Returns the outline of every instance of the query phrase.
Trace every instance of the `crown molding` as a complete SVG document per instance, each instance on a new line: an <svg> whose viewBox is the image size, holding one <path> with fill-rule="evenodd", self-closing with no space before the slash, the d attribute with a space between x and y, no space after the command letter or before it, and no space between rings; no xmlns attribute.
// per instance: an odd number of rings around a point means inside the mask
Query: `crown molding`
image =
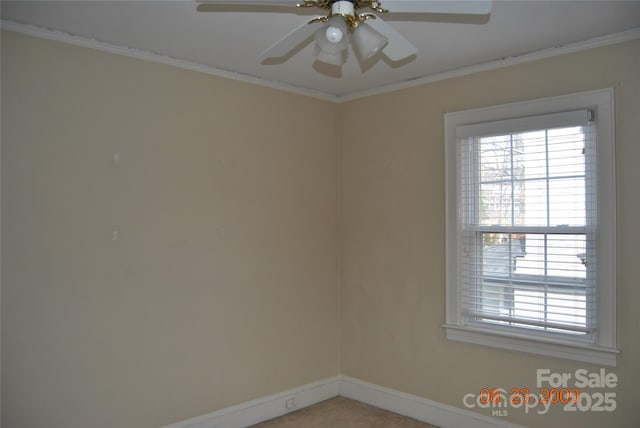
<svg viewBox="0 0 640 428"><path fill-rule="evenodd" d="M6 20L0 20L1 29L50 40L93 49L115 54L162 64L279 90L335 103L341 103L449 79L563 55L625 42L640 39L640 27L622 32L607 35L515 56L506 57L500 59L397 83L340 96L333 94L301 88L280 82L270 81L257 77L220 69L207 65L134 48L115 45L108 43L38 26Z"/></svg>
<svg viewBox="0 0 640 428"><path fill-rule="evenodd" d="M0 20L0 29L49 40L60 42L82 47L94 49L105 52L128 57L167 65L229 79L279 90L331 102L337 102L336 95L305 89L279 82L271 81L257 77L234 72L195 62L176 58L150 51L116 45L75 35L65 32L8 20Z"/></svg>
<svg viewBox="0 0 640 428"><path fill-rule="evenodd" d="M507 57L487 62L427 76L385 86L338 97L338 102L345 102L413 87L448 79L455 78L477 73L545 59L592 49L639 39L640 39L640 26L633 29L563 45L515 56Z"/></svg>

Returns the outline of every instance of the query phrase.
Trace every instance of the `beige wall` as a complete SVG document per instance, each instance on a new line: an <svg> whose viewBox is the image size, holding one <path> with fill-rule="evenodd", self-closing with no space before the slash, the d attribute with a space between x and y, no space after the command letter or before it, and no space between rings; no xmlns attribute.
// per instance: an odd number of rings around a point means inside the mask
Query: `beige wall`
<svg viewBox="0 0 640 428"><path fill-rule="evenodd" d="M559 405L552 406L551 414L537 417L525 415L523 410L510 410L509 420L531 426L597 426L640 427L640 412L637 400L640 381L640 340L637 304L640 300L640 241L638 185L640 181L640 41L628 43L476 74L350 102L340 106L342 181L342 234L341 365L343 374L462 408L462 397L467 393L478 393L482 387L528 387L534 391L536 368L546 368L561 372L573 372L578 368L597 370L595 366L447 341L442 326L445 320L445 236L443 118L445 112L609 87L615 87L618 171L619 333L622 351L616 372L620 379L617 395L617 410L613 413L564 413Z"/></svg>
<svg viewBox="0 0 640 428"><path fill-rule="evenodd" d="M2 36L2 366L3 427L12 428L157 427L338 374L337 155L335 104L160 65L5 32ZM323 123L324 134L309 133L308 116ZM121 154L118 166L112 161L115 153Z"/></svg>
<svg viewBox="0 0 640 428"><path fill-rule="evenodd" d="M2 416L5 427L156 427L337 374L340 366L344 374L461 408L463 395L487 386L533 386L536 367L566 372L593 366L450 342L444 337L444 195L443 112L615 86L618 166L620 338L618 409L614 414L564 414L556 407L550 415L535 418L513 410L509 420L533 426L638 426L640 414L634 400L639 383L640 338L635 306L639 300L640 199L638 195L640 147L640 43L634 42L449 80L337 105L165 66L2 32ZM314 136L298 112L321 121L328 134ZM338 319L341 325L341 347L338 351Z"/></svg>

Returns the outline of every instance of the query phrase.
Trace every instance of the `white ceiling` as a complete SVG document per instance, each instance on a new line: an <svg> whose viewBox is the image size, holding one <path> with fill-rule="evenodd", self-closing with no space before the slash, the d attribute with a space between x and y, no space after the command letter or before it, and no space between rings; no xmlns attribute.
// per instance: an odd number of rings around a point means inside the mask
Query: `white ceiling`
<svg viewBox="0 0 640 428"><path fill-rule="evenodd" d="M258 8L259 12L237 7L218 7L213 11L198 11L194 0L159 1L33 1L1 1L2 20L32 25L110 44L158 54L256 78L283 86L323 93L331 97L344 97L404 82L503 59L527 54L631 30L633 37L640 33L640 1L525 1L519 0L495 1L490 17L439 15L414 16L399 14L388 15L387 22L418 47L419 53L409 61L393 63L381 55L361 65L351 51L342 69L312 61L312 43L290 55L287 61L261 65L258 54L277 40L318 13L301 12L294 8Z"/></svg>

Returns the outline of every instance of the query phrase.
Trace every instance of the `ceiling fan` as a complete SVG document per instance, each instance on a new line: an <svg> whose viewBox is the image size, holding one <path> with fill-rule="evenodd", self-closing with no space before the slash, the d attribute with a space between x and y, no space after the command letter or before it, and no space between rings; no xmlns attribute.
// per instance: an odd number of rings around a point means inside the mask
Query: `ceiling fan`
<svg viewBox="0 0 640 428"><path fill-rule="evenodd" d="M357 56L363 61L369 59L380 51L392 61L400 61L417 54L417 48L380 17L384 14L395 13L426 14L460 14L485 15L490 13L492 6L492 0L441 0L437 1L427 0L197 0L198 3L216 5L239 6L286 6L300 8L319 8L325 11L325 15L316 17L295 29L260 54L260 59L283 57L304 42L314 36L316 44L314 53L316 60L338 66L342 65L346 59L347 47L351 44Z"/></svg>

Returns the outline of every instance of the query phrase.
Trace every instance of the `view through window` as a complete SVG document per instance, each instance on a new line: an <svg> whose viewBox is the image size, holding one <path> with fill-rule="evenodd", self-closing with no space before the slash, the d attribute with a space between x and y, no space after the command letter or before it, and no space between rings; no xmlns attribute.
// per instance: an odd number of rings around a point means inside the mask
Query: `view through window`
<svg viewBox="0 0 640 428"><path fill-rule="evenodd" d="M463 247L472 259L465 269L466 282L471 284L465 297L466 312L479 320L501 324L585 334L590 330L588 312L593 313L592 279L588 272L588 260L592 259L594 248L589 239L590 207L594 201L589 198L593 169L588 167L590 145L589 126L548 129L520 133L467 139L465 147L470 167L462 183L467 207L470 233Z"/></svg>

